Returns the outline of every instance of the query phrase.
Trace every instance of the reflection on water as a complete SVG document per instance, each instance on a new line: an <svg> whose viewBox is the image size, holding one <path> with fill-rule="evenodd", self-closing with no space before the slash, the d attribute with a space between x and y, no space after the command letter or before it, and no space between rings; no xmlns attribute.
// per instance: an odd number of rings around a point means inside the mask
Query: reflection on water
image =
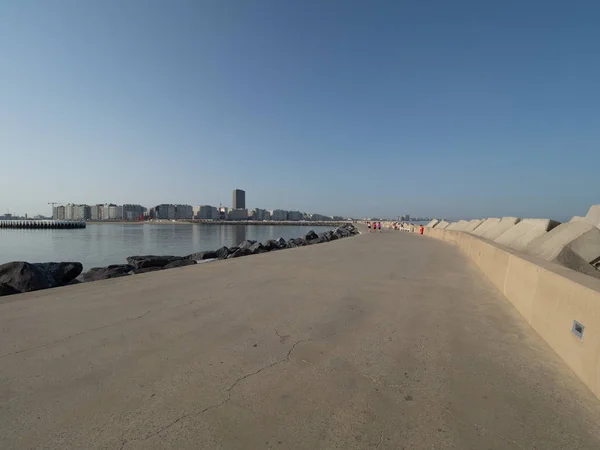
<svg viewBox="0 0 600 450"><path fill-rule="evenodd" d="M302 236L312 229L318 232L330 229L326 227L280 226L216 225L189 224L89 224L86 229L64 230L18 230L0 229L0 263L19 260L33 262L60 261L80 261L87 268L111 264L124 263L127 256L149 254L168 255L184 255L200 251L214 250L224 246L234 246L247 239L263 242L281 237L285 239Z"/></svg>

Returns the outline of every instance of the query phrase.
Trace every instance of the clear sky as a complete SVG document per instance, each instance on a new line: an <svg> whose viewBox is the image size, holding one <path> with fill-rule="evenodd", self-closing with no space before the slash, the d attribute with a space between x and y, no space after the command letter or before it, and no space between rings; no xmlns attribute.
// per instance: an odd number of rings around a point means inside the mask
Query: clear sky
<svg viewBox="0 0 600 450"><path fill-rule="evenodd" d="M369 216L426 215L440 217L516 216L564 218L585 214L589 205L600 201L600 1L510 1L455 0L369 1L194 0L156 1L8 0L0 2L0 213L49 213L47 202L172 204L230 204L234 187L247 190L247 207L281 208L341 215Z"/></svg>

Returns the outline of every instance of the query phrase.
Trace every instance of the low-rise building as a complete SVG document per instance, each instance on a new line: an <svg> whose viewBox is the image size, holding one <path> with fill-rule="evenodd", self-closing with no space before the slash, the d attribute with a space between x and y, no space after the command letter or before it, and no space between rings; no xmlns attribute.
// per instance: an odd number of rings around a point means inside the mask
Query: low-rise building
<svg viewBox="0 0 600 450"><path fill-rule="evenodd" d="M145 215L146 208L141 205L135 204L124 204L122 207L122 214L124 220L140 220Z"/></svg>
<svg viewBox="0 0 600 450"><path fill-rule="evenodd" d="M262 221L269 220L270 218L270 214L267 210L258 208L254 208L250 213L249 215L251 219L251 220L258 221Z"/></svg>
<svg viewBox="0 0 600 450"><path fill-rule="evenodd" d="M288 215L288 211L284 210L276 209L270 211L270 219L274 221L283 221L287 220Z"/></svg>
<svg viewBox="0 0 600 450"><path fill-rule="evenodd" d="M228 219L233 221L237 221L248 220L248 210L246 209L231 209L229 212Z"/></svg>
<svg viewBox="0 0 600 450"><path fill-rule="evenodd" d="M300 221L304 219L304 215L302 212L298 211L288 211L287 216L287 220L292 221Z"/></svg>
<svg viewBox="0 0 600 450"><path fill-rule="evenodd" d="M175 206L175 218L178 219L192 219L193 217L193 209L191 205L186 205L178 204L176 205Z"/></svg>
<svg viewBox="0 0 600 450"><path fill-rule="evenodd" d="M65 206L61 205L53 207L53 214L52 218L55 220L65 220Z"/></svg>
<svg viewBox="0 0 600 450"><path fill-rule="evenodd" d="M218 208L208 205L201 205L193 208L193 216L195 219L210 220L219 220L220 216Z"/></svg>
<svg viewBox="0 0 600 450"><path fill-rule="evenodd" d="M89 205L79 204L74 204L68 203L70 204L64 205L64 220L89 220L91 211Z"/></svg>
<svg viewBox="0 0 600 450"><path fill-rule="evenodd" d="M154 209L154 218L161 220L173 220L176 218L175 211L175 205L169 204L159 204Z"/></svg>

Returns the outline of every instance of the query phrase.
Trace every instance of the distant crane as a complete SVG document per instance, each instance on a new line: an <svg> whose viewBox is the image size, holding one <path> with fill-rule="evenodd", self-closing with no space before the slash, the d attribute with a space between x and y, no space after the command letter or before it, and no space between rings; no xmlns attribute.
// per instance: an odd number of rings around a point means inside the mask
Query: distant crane
<svg viewBox="0 0 600 450"><path fill-rule="evenodd" d="M53 219L54 217L54 211L55 205L61 205L65 203L59 202L47 202L49 203L47 204L52 206L52 213L51 215ZM58 218L57 216L56 218Z"/></svg>

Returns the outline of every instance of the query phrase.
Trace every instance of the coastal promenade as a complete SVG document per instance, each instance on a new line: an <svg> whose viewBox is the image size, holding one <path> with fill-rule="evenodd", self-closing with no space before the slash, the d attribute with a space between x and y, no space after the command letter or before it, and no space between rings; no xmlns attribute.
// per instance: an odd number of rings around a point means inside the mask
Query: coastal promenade
<svg viewBox="0 0 600 450"><path fill-rule="evenodd" d="M140 275L0 298L0 448L5 449L370 449L521 449L600 449L600 402L457 246L429 237L387 230L323 244Z"/></svg>

